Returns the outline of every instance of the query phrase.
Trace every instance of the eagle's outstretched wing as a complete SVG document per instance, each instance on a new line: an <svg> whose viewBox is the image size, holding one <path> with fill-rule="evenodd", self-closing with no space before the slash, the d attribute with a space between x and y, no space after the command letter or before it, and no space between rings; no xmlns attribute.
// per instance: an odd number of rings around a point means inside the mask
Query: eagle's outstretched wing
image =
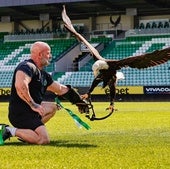
<svg viewBox="0 0 170 169"><path fill-rule="evenodd" d="M63 6L62 17L63 20L65 24L65 27L72 33L82 42L88 47L92 54L94 59L97 60L103 60L107 62L111 70L112 69L117 70L122 68L123 67L128 67L142 69L140 68L145 68L160 65L158 64L162 64L170 60L170 47L165 49L159 50L157 50L153 52L140 55L136 56L128 57L124 59L118 60L110 60L103 58L95 48L81 35L75 30L72 24L70 19L67 15L66 13L65 6Z"/></svg>
<svg viewBox="0 0 170 169"><path fill-rule="evenodd" d="M65 26L64 24L65 28L75 35L76 37L77 38L86 45L92 54L94 58L94 59L99 60L105 60L93 46L80 34L75 30L72 24L70 19L67 15L66 13L65 6L63 6L62 17L63 20L65 24Z"/></svg>
<svg viewBox="0 0 170 169"><path fill-rule="evenodd" d="M106 60L110 68L121 69L123 67L128 67L142 69L142 68L146 68L159 65L164 63L170 60L170 47L163 49L154 51L154 52L144 54L130 57L127 57L127 58L115 61L113 60Z"/></svg>

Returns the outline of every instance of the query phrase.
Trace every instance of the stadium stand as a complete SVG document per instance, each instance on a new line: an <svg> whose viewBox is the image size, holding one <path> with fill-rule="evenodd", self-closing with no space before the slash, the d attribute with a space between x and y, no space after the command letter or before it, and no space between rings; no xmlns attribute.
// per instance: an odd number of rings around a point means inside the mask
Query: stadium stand
<svg viewBox="0 0 170 169"><path fill-rule="evenodd" d="M18 41L14 42L5 42L1 44L0 49L0 65L1 69L0 73L0 87L10 87L11 85L13 72L16 66L19 62L29 58L30 49L31 45L34 42L28 41ZM77 43L75 39L73 38L69 39L65 39L49 40L46 41L50 46L52 50L52 64L46 68L49 73L50 71L50 73L54 71L54 62L59 58L61 54L68 50L74 43Z"/></svg>
<svg viewBox="0 0 170 169"><path fill-rule="evenodd" d="M90 40L91 43L104 43L105 48L112 40L112 38L110 37L100 36L98 37L92 37Z"/></svg>
<svg viewBox="0 0 170 169"><path fill-rule="evenodd" d="M44 28L46 29L30 29L30 31L22 30L10 34L7 32L1 32L0 35L1 42L0 49L0 64L1 68L0 77L0 87L10 87L13 71L17 64L21 61L28 58L30 53L29 49L32 43L37 39L42 39L46 42L51 46L52 52L52 63L45 69L53 75L54 79L64 84L70 84L76 87L86 87L90 85L94 77L91 68L94 61L93 59L88 61L81 67L80 65L75 71L65 72L55 72L55 67L54 65L60 57L64 56L64 53L67 53L71 47L75 44L77 44L77 40L71 36L68 39L66 30L62 30L56 29L51 31L49 27ZM136 29L130 30L126 32L124 39L113 39L109 37L104 34L105 30L98 30L103 33L99 35L94 34L94 37L91 37L89 43L104 43L104 49L100 53L104 58L109 59L115 59L119 60L129 56L133 56L140 55L147 52L151 52L155 50L165 48L170 46L170 24L167 20L165 21L161 21L149 21L145 23L141 22ZM125 80L118 82L118 85L123 86L132 86L157 85L162 85L169 86L170 78L170 62L156 67L140 70L128 68L122 68L121 72L122 71L125 75ZM75 28L79 33L84 32L85 26ZM56 38L53 38L54 34L58 34L63 36L56 36ZM52 39L50 40L44 40L45 39Z"/></svg>
<svg viewBox="0 0 170 169"><path fill-rule="evenodd" d="M146 52L152 52L153 50L160 49L170 46L170 35L164 35L139 36L128 36L124 39L111 41L113 40L110 38L98 37L100 38L92 38L90 42L93 43L105 43L105 48L101 51L101 55L105 58L110 59L122 59L128 56L132 56L139 55ZM85 87L90 85L94 77L92 72L91 67L94 62L92 59L76 72L62 72L56 73L54 69L54 62L56 62L58 57L64 52L77 42L76 39L73 38L69 39L65 39L47 40L46 42L51 46L53 59L52 60L52 64L45 69L49 72L53 74L54 79L64 84L70 84L76 87ZM1 72L0 87L11 87L11 82L13 71L16 65L21 61L29 57L29 48L33 42L27 41L17 41L15 42L5 42L1 44L0 49L0 54L1 52L0 59ZM168 63L155 67L147 69L141 70L137 70L129 68L122 68L121 72L122 71L125 75L125 80L118 82L118 85L123 86L129 85L130 86L156 85L169 85L170 78L169 71L170 63ZM158 80L160 76L162 80Z"/></svg>

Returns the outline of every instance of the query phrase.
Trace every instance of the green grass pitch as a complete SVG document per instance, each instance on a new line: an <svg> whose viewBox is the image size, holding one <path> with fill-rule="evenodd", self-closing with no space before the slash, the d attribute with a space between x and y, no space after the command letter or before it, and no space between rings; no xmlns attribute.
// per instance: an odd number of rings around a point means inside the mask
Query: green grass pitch
<svg viewBox="0 0 170 169"><path fill-rule="evenodd" d="M78 128L70 115L63 109L57 112L55 116L46 124L52 142L48 145L30 145L20 142L14 137L6 141L4 145L0 147L0 168L5 169L169 169L170 167L170 102L116 102L115 105L118 110L111 116L109 118L102 121L90 121L81 114L78 113L77 108L69 103L64 102L63 105L70 109L80 117L84 121L90 125L92 129L88 130L82 128ZM7 117L8 103L0 103L0 123L5 123L9 124ZM105 102L96 102L94 105L96 113L99 117L105 114L105 109L109 104Z"/></svg>

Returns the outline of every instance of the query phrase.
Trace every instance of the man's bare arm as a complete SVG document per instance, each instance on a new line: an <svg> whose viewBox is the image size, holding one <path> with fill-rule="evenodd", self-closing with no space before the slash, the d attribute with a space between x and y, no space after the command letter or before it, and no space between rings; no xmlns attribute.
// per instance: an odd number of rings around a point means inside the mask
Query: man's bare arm
<svg viewBox="0 0 170 169"><path fill-rule="evenodd" d="M47 90L57 94L58 95L62 95L68 92L69 90L70 89L66 86L59 83L55 81L49 86L48 86Z"/></svg>
<svg viewBox="0 0 170 169"><path fill-rule="evenodd" d="M40 105L34 102L34 101L30 94L28 84L30 83L31 79L29 76L22 71L17 71L15 78L15 85L17 93L21 99L25 101L32 109L40 113L41 115L41 111L39 110L36 109L40 106Z"/></svg>

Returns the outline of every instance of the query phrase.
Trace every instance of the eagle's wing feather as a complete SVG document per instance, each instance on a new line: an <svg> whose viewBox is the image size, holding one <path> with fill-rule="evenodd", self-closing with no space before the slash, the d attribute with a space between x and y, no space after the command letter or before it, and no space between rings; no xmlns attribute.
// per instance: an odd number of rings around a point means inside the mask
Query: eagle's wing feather
<svg viewBox="0 0 170 169"><path fill-rule="evenodd" d="M170 60L170 47L163 49L154 51L154 52L144 54L135 56L127 57L127 58L116 61L112 60L106 60L110 67L114 67L118 69L122 68L123 67L128 67L142 69L142 68L146 68L159 65L164 63Z"/></svg>

